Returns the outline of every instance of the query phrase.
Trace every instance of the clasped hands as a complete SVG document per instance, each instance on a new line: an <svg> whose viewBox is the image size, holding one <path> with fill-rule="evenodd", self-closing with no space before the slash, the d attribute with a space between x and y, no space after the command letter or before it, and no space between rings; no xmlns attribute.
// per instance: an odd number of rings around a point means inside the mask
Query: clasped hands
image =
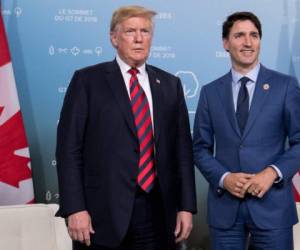
<svg viewBox="0 0 300 250"><path fill-rule="evenodd" d="M259 198L262 198L265 194L271 187L278 176L276 171L270 166L260 172L253 174L241 173L243 172L235 173L229 173L224 179L223 185L225 189L233 195L239 198L244 198L247 193Z"/></svg>

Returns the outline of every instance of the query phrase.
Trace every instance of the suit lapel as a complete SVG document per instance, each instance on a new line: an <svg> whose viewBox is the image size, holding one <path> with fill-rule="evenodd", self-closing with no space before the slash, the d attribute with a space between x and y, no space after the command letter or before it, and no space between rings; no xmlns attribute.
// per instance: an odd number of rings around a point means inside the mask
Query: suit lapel
<svg viewBox="0 0 300 250"><path fill-rule="evenodd" d="M223 77L221 81L222 81L221 84L217 85L218 87L218 93L223 104L226 113L230 123L237 134L239 136L241 136L239 128L237 122L235 114L233 99L232 88L232 77L231 72L229 72Z"/></svg>
<svg viewBox="0 0 300 250"><path fill-rule="evenodd" d="M130 129L136 138L137 138L137 134L136 127L134 122L134 118L132 112L130 100L123 77L119 67L115 59L107 68L107 78L108 82L116 101L118 104Z"/></svg>
<svg viewBox="0 0 300 250"><path fill-rule="evenodd" d="M161 123L162 119L160 110L159 105L160 104L163 97L162 96L160 83L161 79L157 76L157 74L150 66L146 65L146 69L148 74L151 91L152 97L153 107L153 111L154 137L155 143L157 146L159 135L159 126Z"/></svg>
<svg viewBox="0 0 300 250"><path fill-rule="evenodd" d="M253 125L255 121L255 120L263 107L263 105L269 92L270 92L269 89L272 88L271 84L267 80L271 77L270 72L266 68L261 65L256 84L254 94L251 105L250 109L247 123L243 134L243 138L246 138L245 137ZM267 89L264 88L267 86Z"/></svg>

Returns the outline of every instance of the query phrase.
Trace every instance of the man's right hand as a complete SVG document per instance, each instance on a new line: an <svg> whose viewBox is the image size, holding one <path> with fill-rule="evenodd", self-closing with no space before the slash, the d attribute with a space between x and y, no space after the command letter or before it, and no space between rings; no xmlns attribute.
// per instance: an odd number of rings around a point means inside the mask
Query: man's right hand
<svg viewBox="0 0 300 250"><path fill-rule="evenodd" d="M89 247L91 243L90 238L90 233L94 234L95 233L92 227L90 214L85 210L86 211L82 211L71 214L68 218L68 230L69 234L72 239L72 240L79 241L82 243L85 243Z"/></svg>
<svg viewBox="0 0 300 250"><path fill-rule="evenodd" d="M223 184L225 189L233 195L239 198L244 198L245 194L245 190L244 192L243 187L253 176L252 174L240 173L229 173L224 179L224 180Z"/></svg>

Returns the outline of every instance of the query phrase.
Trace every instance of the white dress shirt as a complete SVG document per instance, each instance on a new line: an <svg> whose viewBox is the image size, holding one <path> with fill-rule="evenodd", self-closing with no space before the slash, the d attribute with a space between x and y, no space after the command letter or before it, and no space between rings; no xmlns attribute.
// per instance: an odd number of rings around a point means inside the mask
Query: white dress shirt
<svg viewBox="0 0 300 250"><path fill-rule="evenodd" d="M260 63L258 63L254 68L245 75L243 75L236 71L232 68L231 70L232 76L232 90L234 106L235 112L237 108L237 104L238 94L241 86L240 79L243 77L247 77L250 79L246 84L249 96L249 111L250 109L253 98L256 84L258 75L260 68ZM279 179L274 182L280 182L282 179L282 174L280 170L274 165L269 165L277 172ZM219 182L219 185L222 189L224 186L224 180L227 175L231 172L227 172L222 175L222 176Z"/></svg>
<svg viewBox="0 0 300 250"><path fill-rule="evenodd" d="M152 126L154 129L153 110L153 104L151 91L150 87L149 78L146 69L146 67L145 62L144 64L137 68L139 72L137 76L139 83L143 89L147 98L149 105L150 113L152 122ZM129 97L130 98L130 82L131 74L127 71L131 69L131 68L132 67L127 64L117 55L116 60L120 68L126 87Z"/></svg>
<svg viewBox="0 0 300 250"><path fill-rule="evenodd" d="M254 68L245 75L243 75L233 69L231 69L232 77L232 89L234 105L235 112L237 108L237 104L238 94L241 86L240 79L243 77L247 77L252 81L248 81L246 84L249 96L249 109L250 109L254 93L257 79L260 67L260 64L257 64Z"/></svg>

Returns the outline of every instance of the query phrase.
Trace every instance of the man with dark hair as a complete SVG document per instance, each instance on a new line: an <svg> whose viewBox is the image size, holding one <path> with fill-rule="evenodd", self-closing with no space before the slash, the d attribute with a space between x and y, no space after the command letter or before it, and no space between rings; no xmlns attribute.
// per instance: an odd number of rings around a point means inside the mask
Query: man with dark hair
<svg viewBox="0 0 300 250"><path fill-rule="evenodd" d="M300 91L297 80L293 77L268 69L259 63L259 55L261 38L262 34L260 20L251 12L238 12L229 16L223 25L223 46L230 55L232 67L230 72L203 87L200 96L194 126L194 157L195 163L209 183L208 202L208 220L212 241L212 249L219 250L245 249L248 241L252 249L293 250L293 239L292 226L298 222L296 209L292 191L292 177L299 170L300 162ZM285 149L285 143L288 138L289 147Z"/></svg>
<svg viewBox="0 0 300 250"><path fill-rule="evenodd" d="M112 17L110 31L110 39L117 52L115 61L98 64L76 71L66 94L58 127L57 140L57 161L60 198L60 209L58 214L67 218L69 234L74 241L74 250L159 250L174 249L175 243L187 239L192 228L192 213L196 212L194 173L192 154L192 145L188 115L180 79L160 69L146 64L146 60L149 54L153 33L152 19L156 12L139 6L125 6L115 11Z"/></svg>
<svg viewBox="0 0 300 250"><path fill-rule="evenodd" d="M236 21L251 21L256 28L259 34L261 40L262 36L262 31L261 24L257 16L250 12L237 12L233 14L229 16L228 16L227 20L223 23L222 36L223 39L227 39L229 35L231 29Z"/></svg>

